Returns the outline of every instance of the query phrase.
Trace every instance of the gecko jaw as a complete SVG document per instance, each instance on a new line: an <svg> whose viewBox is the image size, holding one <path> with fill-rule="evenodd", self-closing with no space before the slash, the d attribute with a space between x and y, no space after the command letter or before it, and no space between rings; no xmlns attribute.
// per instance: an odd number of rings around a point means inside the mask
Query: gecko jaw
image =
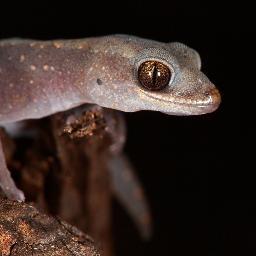
<svg viewBox="0 0 256 256"><path fill-rule="evenodd" d="M167 114L174 115L198 115L210 113L215 111L219 106L221 101L221 97L219 91L215 88L213 88L204 95L203 99L199 99L183 98L173 97L169 95L164 96L161 94L153 94L150 92L142 91L144 95L155 101L151 104L157 104L156 110Z"/></svg>

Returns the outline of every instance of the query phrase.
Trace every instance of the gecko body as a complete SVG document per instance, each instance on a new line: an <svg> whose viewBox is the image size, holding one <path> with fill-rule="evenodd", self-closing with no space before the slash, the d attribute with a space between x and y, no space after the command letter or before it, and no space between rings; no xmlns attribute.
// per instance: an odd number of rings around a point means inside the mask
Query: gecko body
<svg viewBox="0 0 256 256"><path fill-rule="evenodd" d="M0 101L1 105L0 114L0 124L35 118L41 118L86 103L91 103L110 108L128 112L143 110L152 110L177 115L193 115L202 114L214 111L220 103L220 97L216 88L200 70L201 62L197 52L180 43L162 43L130 36L116 35L80 40L38 41L30 40L12 39L0 41ZM160 90L152 90L143 86L139 80L138 68L148 61L154 61L162 63L171 73L166 86ZM143 69L142 78L157 79L158 69Z"/></svg>
<svg viewBox="0 0 256 256"><path fill-rule="evenodd" d="M199 54L194 50L180 43L163 43L127 35L113 35L85 39L42 41L19 39L9 39L0 41L0 126L4 126L18 121L41 118L88 103L126 112L131 112L143 110L158 111L173 115L198 115L212 112L217 109L220 103L220 95L218 91L206 76L200 71L201 63ZM7 168L0 138L0 186L7 196L12 199L23 201L25 196L15 185ZM122 195L122 201L127 202L126 195ZM131 211L136 215L136 209Z"/></svg>

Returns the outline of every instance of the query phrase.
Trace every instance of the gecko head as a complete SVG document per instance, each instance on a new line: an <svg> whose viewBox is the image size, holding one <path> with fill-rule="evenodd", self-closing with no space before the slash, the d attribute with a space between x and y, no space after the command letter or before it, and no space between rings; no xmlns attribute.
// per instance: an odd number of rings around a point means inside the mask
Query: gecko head
<svg viewBox="0 0 256 256"><path fill-rule="evenodd" d="M97 94L94 98L100 102L95 102L103 106L129 112L144 110L158 111L169 114L176 115L196 115L209 113L215 111L219 106L221 99L219 92L206 76L200 71L201 65L200 55L194 50L180 43L160 43L155 41L142 39L135 37L119 36L112 39L111 44L103 44L104 60L100 62L104 64L104 71L100 71L99 75L104 83L104 89L93 89ZM111 50L104 48L107 45L111 45ZM110 56L106 59L106 53ZM120 48L120 39L122 46Z"/></svg>
<svg viewBox="0 0 256 256"><path fill-rule="evenodd" d="M206 76L200 71L201 65L200 55L194 50L180 43L170 43L161 48L148 48L143 50L136 56L134 68L134 75L137 80L137 93L141 99L141 109L160 111L168 114L177 115L197 115L209 113L215 111L219 106L221 99L219 92Z"/></svg>

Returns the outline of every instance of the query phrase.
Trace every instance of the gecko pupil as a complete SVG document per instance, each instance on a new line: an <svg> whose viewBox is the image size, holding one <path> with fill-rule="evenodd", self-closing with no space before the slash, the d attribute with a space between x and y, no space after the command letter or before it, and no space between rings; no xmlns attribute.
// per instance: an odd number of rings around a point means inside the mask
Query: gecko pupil
<svg viewBox="0 0 256 256"><path fill-rule="evenodd" d="M166 87L169 83L171 76L171 72L169 68L167 66L160 62L156 61L145 61L139 66L138 73L138 78L141 85L145 88L149 90L160 90Z"/></svg>

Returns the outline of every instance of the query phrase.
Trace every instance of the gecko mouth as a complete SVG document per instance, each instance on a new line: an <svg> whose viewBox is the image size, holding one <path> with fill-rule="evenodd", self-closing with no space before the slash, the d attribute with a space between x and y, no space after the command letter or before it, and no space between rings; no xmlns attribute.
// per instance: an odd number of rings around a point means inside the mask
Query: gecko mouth
<svg viewBox="0 0 256 256"><path fill-rule="evenodd" d="M212 89L205 93L203 99L180 98L176 97L172 97L169 95L155 94L149 93L151 92L142 91L144 95L148 96L149 97L155 101L156 100L159 102L160 106L160 111L167 114L178 115L197 115L210 113L216 110L219 106L221 101L221 97L219 92L216 88L212 88Z"/></svg>

